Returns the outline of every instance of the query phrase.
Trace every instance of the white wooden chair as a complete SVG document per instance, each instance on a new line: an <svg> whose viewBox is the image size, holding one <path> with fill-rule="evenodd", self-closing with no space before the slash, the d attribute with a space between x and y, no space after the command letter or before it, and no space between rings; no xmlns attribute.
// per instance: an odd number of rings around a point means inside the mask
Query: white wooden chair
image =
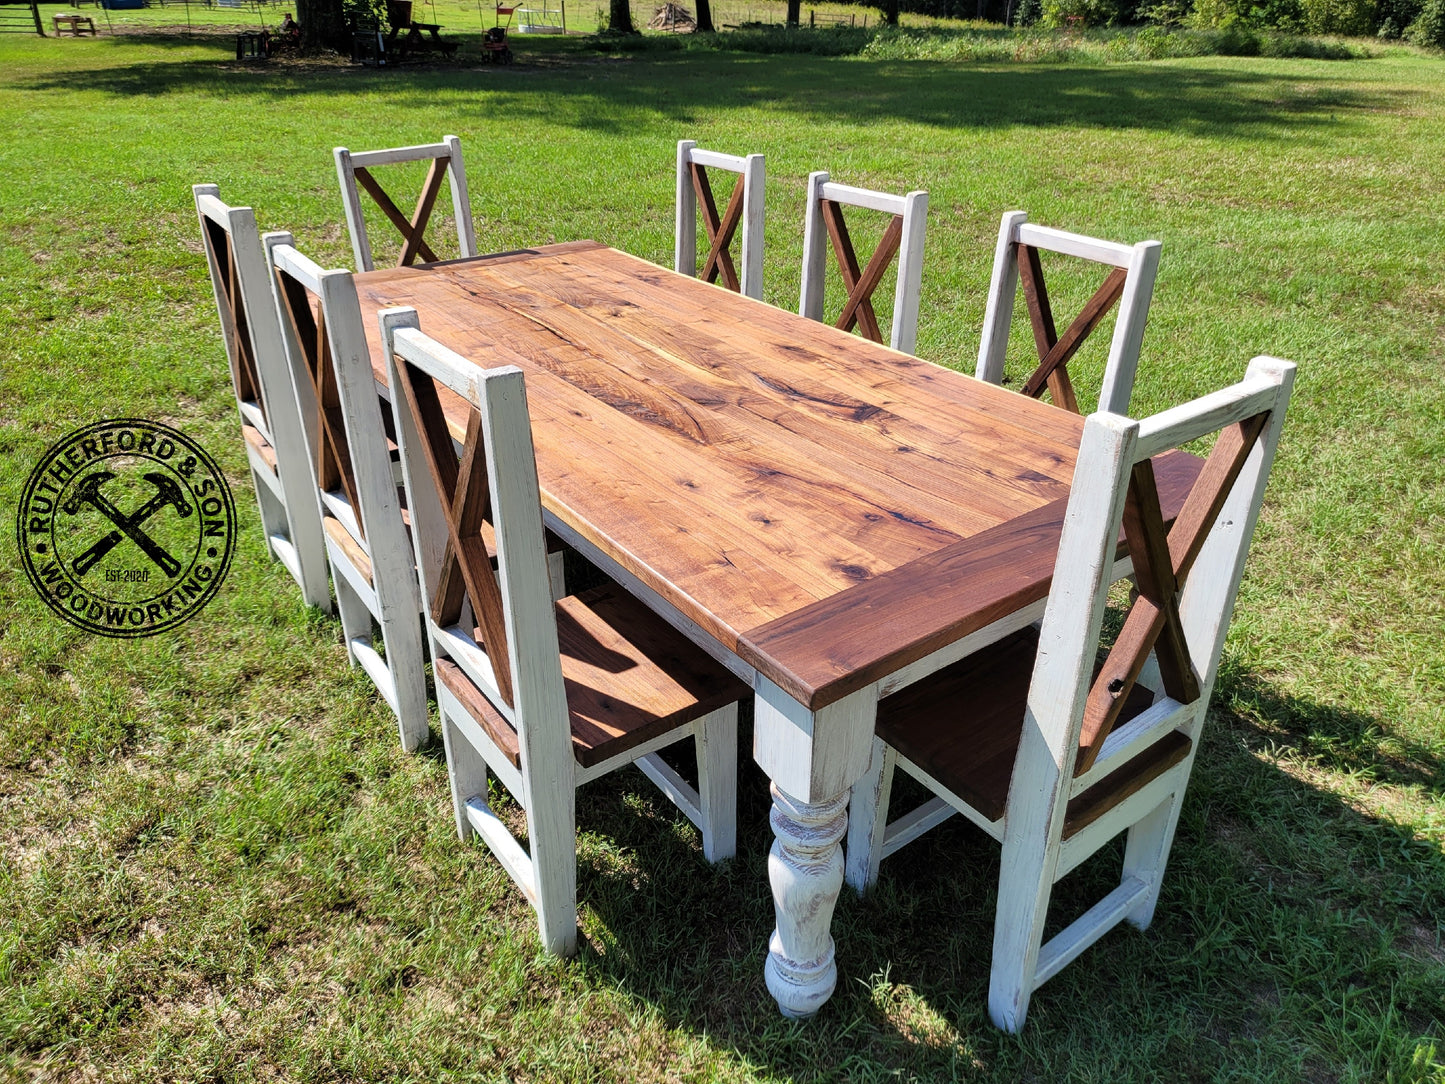
<svg viewBox="0 0 1445 1084"><path fill-rule="evenodd" d="M993 1021L1008 1032L1022 1027L1032 993L1122 919L1144 929L1152 918L1247 554L1294 379L1293 363L1256 357L1241 383L1139 422L1101 411L1086 422L1043 620L880 702L872 767L853 788L845 876L860 892L876 878L879 860L958 811L1003 844L988 1007ZM1115 836L1128 830L1120 886L1047 942L1041 943L1052 886ZM1116 562L1122 521L1139 593L1101 665L1096 658L1108 590L1125 566ZM894 767L902 767L938 797L886 824ZM1154 473L1178 490L1197 471L1170 529L1166 530ZM1220 433L1203 467L1164 452L1216 431Z"/></svg>
<svg viewBox="0 0 1445 1084"><path fill-rule="evenodd" d="M323 510L322 523L349 659L366 672L398 719L402 747L410 752L427 742L429 730L419 594L412 546L404 520L404 502L393 472L384 421L353 276L347 270L324 270L296 250L290 233L268 233L264 239L277 312L294 371L303 373L316 406L311 477ZM384 654L373 648L374 623L382 635Z"/></svg>
<svg viewBox="0 0 1445 1084"><path fill-rule="evenodd" d="M253 481L268 549L296 580L306 603L329 612L331 605L320 511L308 464L306 421L313 413L304 400L310 384L292 371L272 301L265 254L252 208L229 206L221 201L216 184L192 186Z"/></svg>
<svg viewBox="0 0 1445 1084"><path fill-rule="evenodd" d="M762 296L765 164L764 155L756 154L741 157L700 149L693 140L681 140L677 146L675 269L682 274L716 283L720 275L726 288L760 300ZM720 216L707 171L711 168L739 174L725 210ZM697 269L697 216L701 208L709 248L701 274ZM741 224L741 252L742 270L740 276L731 253L732 240Z"/></svg>
<svg viewBox="0 0 1445 1084"><path fill-rule="evenodd" d="M920 190L897 196L831 182L827 171L810 173L807 188L800 315L823 321L827 247L832 246L848 295L834 326L850 331L857 325L864 336L881 344L883 338L871 298L896 253L898 269L889 346L909 354L916 346L928 194ZM842 211L843 205L883 212L893 216L868 264L861 271Z"/></svg>
<svg viewBox="0 0 1445 1084"><path fill-rule="evenodd" d="M628 594L611 584L554 602L548 588L539 492L522 371L510 366L486 371L421 334L414 309L394 309L380 314L413 529L458 830L463 839L478 833L537 909L542 943L551 953L570 955L576 947L575 787L634 761L702 831L704 855L713 862L735 852L737 702L747 688ZM524 850L487 803L489 769L525 810L530 853ZM656 754L663 747L690 737L696 742L699 785L694 789ZM494 531L497 569L494 573L483 534ZM438 387L455 392L449 423ZM460 457L453 434L465 429Z"/></svg>
<svg viewBox="0 0 1445 1084"><path fill-rule="evenodd" d="M1011 211L1002 216L976 372L978 379L1001 385L1017 286L1022 284L1040 363L1021 390L1036 399L1048 390L1054 404L1075 413L1080 412L1066 365L1117 301L1119 306L1097 409L1124 415L1128 411L1161 251L1159 241L1145 241L1129 246L1030 224L1024 211ZM1038 253L1044 251L1066 254L1112 267L1104 282L1062 334L1058 335Z"/></svg>
<svg viewBox="0 0 1445 1084"><path fill-rule="evenodd" d="M460 141L455 135L447 135L440 143L353 153L343 147L334 148L336 167L357 268L364 271L374 270L373 254L363 214L358 185L367 192L402 236L403 244L396 266L407 266L418 258L430 262L439 259L423 237L443 180L449 178L461 256L468 257L478 255ZM374 166L429 161L430 167L415 208L409 219L371 175Z"/></svg>

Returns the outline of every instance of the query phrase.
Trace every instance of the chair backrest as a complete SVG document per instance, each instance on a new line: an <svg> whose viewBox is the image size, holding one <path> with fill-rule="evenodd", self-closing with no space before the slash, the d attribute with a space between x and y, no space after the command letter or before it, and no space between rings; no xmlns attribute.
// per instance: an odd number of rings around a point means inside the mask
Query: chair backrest
<svg viewBox="0 0 1445 1084"><path fill-rule="evenodd" d="M896 253L899 263L889 346L911 354L916 345L928 193L918 190L899 196L833 183L825 171L811 173L808 178L800 315L823 321L827 250L830 240L848 296L834 326L850 331L857 325L864 336L881 343L883 338L871 298ZM877 249L861 271L841 207L850 206L879 211L892 216Z"/></svg>
<svg viewBox="0 0 1445 1084"><path fill-rule="evenodd" d="M358 296L352 274L345 270L324 270L296 249L290 233L278 232L265 235L266 254L272 270L273 303L280 316L286 345L296 370L307 374L316 407L316 438L310 451L314 477L324 509L341 521L356 539L366 542L373 553L409 552L386 440L389 419L384 419L371 363ZM406 585L377 583L378 590L401 591Z"/></svg>
<svg viewBox="0 0 1445 1084"><path fill-rule="evenodd" d="M681 140L677 146L675 248L675 268L679 273L716 283L720 275L727 289L761 300L762 292L765 161L761 153L741 157L700 149L693 140ZM724 213L719 213L707 172L711 168L739 174ZM697 271L696 219L700 208L709 246L701 273ZM741 252L742 270L740 276L731 253L731 243L740 224L742 231Z"/></svg>
<svg viewBox="0 0 1445 1084"><path fill-rule="evenodd" d="M449 134L440 143L354 153L343 147L334 148L338 177L357 267L364 271L374 270L372 250L362 210L358 186L366 191L402 236L403 244L396 266L407 266L418 258L430 262L439 258L425 240L424 233L444 178L449 179L461 253L464 258L477 255L476 244L460 140ZM371 170L377 166L427 160L431 163L414 211L409 219L375 180Z"/></svg>
<svg viewBox="0 0 1445 1084"><path fill-rule="evenodd" d="M292 370L270 294L265 253L252 207L232 207L221 201L217 185L203 184L192 187L237 402L244 422L255 427L275 448L280 465L305 462L309 440L307 424L308 382Z"/></svg>
<svg viewBox="0 0 1445 1084"><path fill-rule="evenodd" d="M572 755L566 693L562 677L555 610L547 573L539 489L522 371L512 365L485 370L422 334L414 309L390 309L379 313L409 502L424 604L434 651L446 653L517 733L526 785L571 786ZM497 539L495 572L481 533L489 522ZM557 777L539 782L531 777L539 767ZM528 810L537 809L527 792L521 800ZM465 425L458 456L455 433ZM446 402L455 415L449 424Z"/></svg>
<svg viewBox="0 0 1445 1084"><path fill-rule="evenodd" d="M1057 839L1068 800L1178 730L1196 746L1295 375L1293 363L1262 356L1252 361L1241 383L1139 422L1103 411L1087 418L1043 624L1009 801L1012 818L1015 788L1024 779L1027 792L1052 795L1050 832ZM1216 431L1218 437L1175 522L1166 531L1155 488L1152 458ZM1097 653L1122 522L1139 591L1096 677ZM1116 730L1115 721L1153 651L1163 684L1153 706ZM1021 804L1037 808L1035 798Z"/></svg>
<svg viewBox="0 0 1445 1084"><path fill-rule="evenodd" d="M1081 414L1066 365L1115 304L1119 303L1098 409L1124 415L1128 410L1160 255L1160 242L1146 241L1130 246L1030 224L1022 211L1011 211L1002 216L976 372L977 378L1001 385L1017 287L1021 282L1040 363L1021 390L1036 399L1048 390L1055 405ZM1060 336L1057 331L1039 254L1044 251L1070 255L1112 267L1104 282Z"/></svg>

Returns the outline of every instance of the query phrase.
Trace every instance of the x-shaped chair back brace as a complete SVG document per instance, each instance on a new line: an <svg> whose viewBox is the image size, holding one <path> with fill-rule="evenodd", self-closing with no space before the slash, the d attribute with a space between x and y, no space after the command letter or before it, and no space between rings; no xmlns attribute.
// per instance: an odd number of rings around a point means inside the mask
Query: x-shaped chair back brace
<svg viewBox="0 0 1445 1084"><path fill-rule="evenodd" d="M845 331L857 329L873 342L885 342L871 298L896 255L899 265L890 347L910 353L916 344L927 192L913 191L902 197L833 183L824 172L810 174L800 313L813 319L823 320L823 283L826 258L825 247L832 247L848 297L833 325ZM845 205L880 211L891 216L879 244L865 266L861 266L842 210Z"/></svg>
<svg viewBox="0 0 1445 1084"><path fill-rule="evenodd" d="M219 224L203 216L204 235L209 256L222 286L221 294L230 324L229 337L234 346L228 353L232 377L238 399L244 402L254 402L264 417L265 408L253 350L246 309L240 290L239 274L231 235Z"/></svg>
<svg viewBox="0 0 1445 1084"><path fill-rule="evenodd" d="M345 148L336 148L334 153L358 270L371 270L375 266L357 191L358 187L366 192L401 235L403 242L396 266L407 266L419 259L434 263L439 257L425 239L425 232L444 181L450 179L461 254L465 258L477 254L460 141L456 136L446 136L441 143L354 153ZM412 215L408 217L376 180L372 172L376 166L409 162L429 162L428 171Z"/></svg>
<svg viewBox="0 0 1445 1084"><path fill-rule="evenodd" d="M1123 520L1123 531L1133 565L1138 592L1115 641L1091 687L1086 703L1075 773L1080 776L1095 763L1151 653L1155 653L1165 694L1184 705L1200 697L1200 677L1191 660L1177 604L1188 576L1243 467L1270 417L1265 411L1223 429L1171 528L1164 525L1151 461L1146 458L1133 466Z"/></svg>
<svg viewBox="0 0 1445 1084"><path fill-rule="evenodd" d="M498 692L508 707L515 707L503 600L497 578L482 535L482 527L491 521L490 487L480 412L470 407L461 457L457 455L434 378L398 354L396 360L401 396L416 425L428 471L437 494L448 538L431 600L427 600L434 623L444 629L460 622L464 602L469 601L476 621L475 638L490 659Z"/></svg>
<svg viewBox="0 0 1445 1084"><path fill-rule="evenodd" d="M357 531L364 532L358 491L325 320L321 318L321 301L304 284L280 267L276 267L277 291L282 310L304 359L304 366L314 389L317 409L315 467L318 488L327 493L340 489L354 512Z"/></svg>
<svg viewBox="0 0 1445 1084"><path fill-rule="evenodd" d="M761 300L765 167L764 156L755 154L742 157L698 149L694 141L679 141L677 153L677 195L674 266L678 272L715 284L720 279L726 288ZM732 172L738 175L725 209L719 213L708 170ZM696 219L700 211L709 246L700 272L697 268ZM741 230L741 270L733 256L732 245Z"/></svg>
<svg viewBox="0 0 1445 1084"><path fill-rule="evenodd" d="M1039 363L1022 388L1024 393L1039 399L1047 390L1056 406L1082 414L1067 366L1109 312L1118 304L1098 408L1127 415L1161 249L1157 240L1126 245L1032 224L1021 210L1003 214L975 376L990 383L1002 384L1004 364L1017 287L1022 286ZM1105 265L1109 270L1104 281L1061 335L1057 331L1052 304L1044 280L1041 255L1045 250Z"/></svg>
<svg viewBox="0 0 1445 1084"><path fill-rule="evenodd" d="M435 262L438 258L423 236L442 183L446 177L448 162L447 158L435 158L432 162L413 213L408 219L365 167L355 167L354 174L357 183L371 196L383 213L402 235L404 243L396 266L408 266L420 255L425 262Z"/></svg>

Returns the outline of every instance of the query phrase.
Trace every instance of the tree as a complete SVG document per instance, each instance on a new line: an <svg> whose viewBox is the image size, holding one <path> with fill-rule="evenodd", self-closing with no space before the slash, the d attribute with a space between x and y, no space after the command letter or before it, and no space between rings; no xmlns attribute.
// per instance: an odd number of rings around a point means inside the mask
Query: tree
<svg viewBox="0 0 1445 1084"><path fill-rule="evenodd" d="M349 52L351 47L351 30L349 26L344 0L296 0L296 17L301 26L302 46L306 50L329 49L341 52Z"/></svg>
<svg viewBox="0 0 1445 1084"><path fill-rule="evenodd" d="M885 23L890 26L898 26L899 22L899 0L883 0L879 5L882 12Z"/></svg>
<svg viewBox="0 0 1445 1084"><path fill-rule="evenodd" d="M710 0L696 0L696 32L711 33L715 31L710 10Z"/></svg>
<svg viewBox="0 0 1445 1084"><path fill-rule="evenodd" d="M787 0L786 23L789 26L795 27L799 25L800 21L800 12L801 0Z"/></svg>
<svg viewBox="0 0 1445 1084"><path fill-rule="evenodd" d="M631 18L629 0L610 0L610 8L608 29L615 33L625 33L632 34L637 32Z"/></svg>

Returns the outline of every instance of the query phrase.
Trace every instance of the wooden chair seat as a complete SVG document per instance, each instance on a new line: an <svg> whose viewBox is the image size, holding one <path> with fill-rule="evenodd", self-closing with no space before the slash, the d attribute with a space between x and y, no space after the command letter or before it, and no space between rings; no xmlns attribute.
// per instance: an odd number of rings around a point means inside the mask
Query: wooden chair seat
<svg viewBox="0 0 1445 1084"><path fill-rule="evenodd" d="M332 515L325 515L323 519L323 526L328 538L341 548L349 561L369 584L373 583L372 563L369 556L359 541L355 539L342 522Z"/></svg>
<svg viewBox="0 0 1445 1084"><path fill-rule="evenodd" d="M1038 646L1039 631L1031 626L879 702L877 734L903 756L994 822L1003 818L1021 734ZM1187 756L1192 745L1188 736L1177 731L1161 739L1148 756L1136 757L1069 802L1062 836L1065 840ZM1136 684L1120 714L1119 726L1143 712L1152 703L1152 693Z"/></svg>
<svg viewBox="0 0 1445 1084"><path fill-rule="evenodd" d="M567 694L574 756L581 767L592 767L746 696L746 686L616 585L605 585L561 600L556 604L561 667ZM456 664L444 658L438 660L437 677L471 712L516 767L521 768L518 734Z"/></svg>
<svg viewBox="0 0 1445 1084"><path fill-rule="evenodd" d="M278 461L274 447L255 426L243 423L242 428L243 437L247 444L253 447L274 473L277 469Z"/></svg>

